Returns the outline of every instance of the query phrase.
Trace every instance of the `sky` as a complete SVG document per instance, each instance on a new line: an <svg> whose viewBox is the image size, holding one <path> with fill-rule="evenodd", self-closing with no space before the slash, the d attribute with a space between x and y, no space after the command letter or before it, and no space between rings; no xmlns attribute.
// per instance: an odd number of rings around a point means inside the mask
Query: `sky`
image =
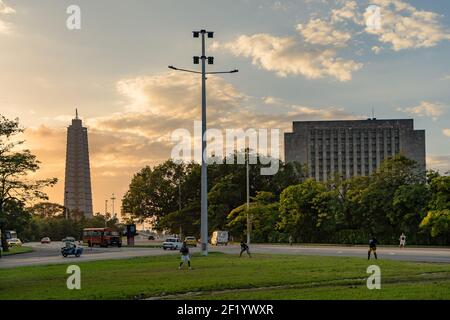
<svg viewBox="0 0 450 320"><path fill-rule="evenodd" d="M60 182L48 191L51 201L63 203L66 130L77 109L89 133L94 212L103 212L105 200L116 194L116 209L134 174L147 165L153 166L170 158L174 143L170 138L173 131L182 127L193 132L194 122L200 120L200 79L197 75L170 71L168 65L194 69L191 56L200 55L200 41L192 37L192 30L207 29L215 32L214 39L207 39L207 54L215 56L215 64L209 71L240 69L238 74L208 77L208 127L213 128L264 128L290 131L294 120L364 119L372 116L372 109L376 118L414 118L416 129L426 129L427 167L444 172L450 170L450 3L446 0L361 0L294 0L290 1L246 0L194 0L190 1L160 0L0 0L0 114L10 118L18 117L25 130L26 145L42 162L38 177L58 177ZM80 7L81 29L67 29L67 9L71 4ZM380 9L380 24L374 24L374 12L368 9L372 4Z"/></svg>

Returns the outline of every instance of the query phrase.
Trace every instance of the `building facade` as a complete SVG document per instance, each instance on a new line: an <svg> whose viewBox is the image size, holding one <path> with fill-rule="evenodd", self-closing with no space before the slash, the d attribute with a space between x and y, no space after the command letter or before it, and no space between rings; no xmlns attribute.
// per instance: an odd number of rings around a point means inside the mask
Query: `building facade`
<svg viewBox="0 0 450 320"><path fill-rule="evenodd" d="M82 126L82 122L78 117L78 113L76 110L76 117L72 120L72 124L68 127L67 134L66 161L65 176L64 205L70 212L77 211L84 214L87 217L93 217L91 184L89 154L87 128Z"/></svg>
<svg viewBox="0 0 450 320"><path fill-rule="evenodd" d="M285 157L286 162L296 161L307 166L309 176L318 181L325 181L337 174L345 178L370 175L386 159L401 154L408 158L417 162L421 170L426 171L425 136L425 130L414 130L414 121L410 119L380 120L373 119L368 120L330 121L299 121L293 122L293 133L285 133L284 139Z"/></svg>

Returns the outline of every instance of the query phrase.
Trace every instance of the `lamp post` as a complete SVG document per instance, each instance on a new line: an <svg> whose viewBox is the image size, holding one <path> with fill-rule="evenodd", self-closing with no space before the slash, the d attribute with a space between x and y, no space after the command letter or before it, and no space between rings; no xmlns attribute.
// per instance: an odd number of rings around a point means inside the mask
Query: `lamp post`
<svg viewBox="0 0 450 320"><path fill-rule="evenodd" d="M115 219L116 218L114 204L114 202L116 198L113 192L112 194L112 198L111 196L112 204L112 215Z"/></svg>
<svg viewBox="0 0 450 320"><path fill-rule="evenodd" d="M108 211L108 201L106 198L105 203L105 228L107 227Z"/></svg>
<svg viewBox="0 0 450 320"><path fill-rule="evenodd" d="M181 204L181 178L179 178L178 181L178 187L179 195L178 193L179 199L178 198L179 211L179 216L181 216L182 205ZM182 228L181 223L179 227L179 232L180 240L182 240Z"/></svg>
<svg viewBox="0 0 450 320"><path fill-rule="evenodd" d="M214 63L214 57L206 57L205 36L212 39L214 36L214 32L203 30L197 31L193 31L193 38L201 38L202 52L202 56L194 56L193 59L194 64L199 64L201 59L202 70L201 72L197 71L177 68L173 66L168 67L173 70L199 74L202 76L202 154L201 177L201 245L202 255L206 256L208 253L208 224L207 201L207 165L205 157L206 143L206 130L207 126L206 119L206 74L216 74L235 73L239 71L237 70L213 72L206 72L206 60L210 66Z"/></svg>
<svg viewBox="0 0 450 320"><path fill-rule="evenodd" d="M250 197L250 190L249 184L250 186L249 179L249 153L250 149L246 147L246 199L247 219L247 244L250 244L251 240L252 219L251 219L249 211Z"/></svg>

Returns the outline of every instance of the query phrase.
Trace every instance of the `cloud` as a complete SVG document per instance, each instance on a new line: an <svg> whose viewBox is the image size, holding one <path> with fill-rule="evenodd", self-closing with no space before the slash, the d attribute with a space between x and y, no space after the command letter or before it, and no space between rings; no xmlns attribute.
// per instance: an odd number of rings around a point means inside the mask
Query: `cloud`
<svg viewBox="0 0 450 320"><path fill-rule="evenodd" d="M440 156L434 155L429 155L426 160L427 164L427 168L440 171L441 173L450 172L450 155L438 155Z"/></svg>
<svg viewBox="0 0 450 320"><path fill-rule="evenodd" d="M443 134L446 136L450 137L450 129L448 128L444 129L443 130Z"/></svg>
<svg viewBox="0 0 450 320"><path fill-rule="evenodd" d="M331 13L331 20L333 23L351 21L357 24L362 24L364 23L361 15L358 10L358 5L356 1L346 1L344 5L344 6L332 10Z"/></svg>
<svg viewBox="0 0 450 320"><path fill-rule="evenodd" d="M200 100L201 95L200 78L196 75L168 72L160 74L127 78L117 82L117 89L123 98L122 111L105 116L82 120L84 125L88 127L92 185L96 211L103 208L104 201L113 191L119 198L124 194L133 175L144 166L149 165L153 166L168 159L175 144L171 139L171 132L181 128L193 132L194 121L201 119ZM210 76L208 80L208 128L223 129L271 129L290 130L294 120L350 119L357 118L338 106L315 107L288 103L277 97L268 97L254 98L246 95L220 77ZM62 202L63 195L66 140L66 128L69 122L57 127L42 126L25 129L26 146L42 161L42 168L39 172L39 177L57 177L60 181L55 188L47 190L53 201ZM268 110L260 107L263 105L272 106ZM55 118L63 120L66 115Z"/></svg>
<svg viewBox="0 0 450 320"><path fill-rule="evenodd" d="M233 55L251 59L252 64L265 70L274 72L279 76L300 75L310 79L317 79L327 77L331 77L341 81L350 81L354 72L362 68L363 64L348 58L339 57L339 50L349 45L350 40L361 34L367 33L377 36L378 41L384 44L389 44L394 51L398 51L406 49L434 47L441 41L450 39L450 32L443 27L440 22L441 15L430 11L418 10L413 6L399 0L381 0L365 1L369 8L380 7L380 28L371 28L367 23L373 16L376 11L370 10L364 11L357 1L351 0L342 0L331 3L342 3L340 7L331 8L328 15L321 18L311 18L305 23L297 24L296 29L301 37L289 36L277 36L265 33L249 35L240 35L233 40L225 43L214 42L210 49L214 50L223 49L230 51ZM370 48L375 54L379 54L384 48L380 45L374 45ZM352 51L357 55L363 50L356 48ZM354 43L361 43L356 37ZM333 6L329 1L327 5Z"/></svg>
<svg viewBox="0 0 450 320"><path fill-rule="evenodd" d="M11 14L17 12L14 9L6 5L3 0L0 0L0 14Z"/></svg>
<svg viewBox="0 0 450 320"><path fill-rule="evenodd" d="M378 36L378 40L383 43L387 43L391 44L394 51L398 51L406 49L435 47L441 41L450 39L450 35L449 31L444 29L439 20L441 16L433 12L419 10L407 3L397 0L372 0L371 4L380 6L381 10L381 28L378 30L371 28L366 28L365 32ZM365 20L369 19L370 12L365 12Z"/></svg>
<svg viewBox="0 0 450 320"><path fill-rule="evenodd" d="M200 93L200 81L199 76L174 72L168 72L163 74L125 79L118 82L118 91L127 98L127 103L124 107L125 112L91 120L90 123L98 129L117 132L130 133L143 137L168 141L172 130L192 127L193 121L201 119L201 111L199 105ZM278 128L289 127L291 120L287 119L286 114L321 118L328 117L348 117L344 110L336 107L317 108L309 107L301 107L283 102L280 98L270 96L256 99L246 95L220 77L209 76L207 94L208 126L223 129L227 128L270 127L276 124ZM261 111L259 107L261 100L267 105L277 105L269 113Z"/></svg>
<svg viewBox="0 0 450 320"><path fill-rule="evenodd" d="M2 19L0 19L0 34L2 34L6 35L11 34L12 30L12 26L11 23L7 22ZM13 8L6 5L3 0L0 0L0 17L15 13L15 11Z"/></svg>
<svg viewBox="0 0 450 320"><path fill-rule="evenodd" d="M338 47L344 47L351 38L351 34L348 32L339 30L332 24L320 19L311 19L305 26L298 24L296 28L299 33L304 37L305 41L312 44L325 45L330 45Z"/></svg>
<svg viewBox="0 0 450 320"><path fill-rule="evenodd" d="M353 0L342 0L335 3L342 3L341 7L331 8L328 16L321 20L317 19L312 19L307 23L311 25L309 33L310 39L307 34L305 38L309 42L313 41L318 44L333 44L332 38L340 39L344 42L337 41L338 46L344 44L351 38L362 33L376 35L379 42L389 44L394 51L398 51L407 49L435 47L440 41L450 40L450 31L442 25L440 21L442 16L432 11L420 10L406 2L399 0L380 0L362 1L358 2ZM376 21L380 12L380 27L374 28L369 22ZM380 11L374 10L368 10L377 8L376 6L380 7ZM376 49L381 46L375 46ZM353 26L350 30L349 26Z"/></svg>
<svg viewBox="0 0 450 320"><path fill-rule="evenodd" d="M371 50L376 54L379 54L382 50L382 48L378 46L373 46Z"/></svg>
<svg viewBox="0 0 450 320"><path fill-rule="evenodd" d="M337 57L336 51L332 49L310 48L306 46L296 38L292 37L278 37L263 33L249 36L243 35L228 43L220 44L216 42L212 47L213 50L220 48L229 50L234 56L240 56L252 59L252 63L257 66L266 70L276 72L277 75L284 77L288 75L302 75L310 79L317 79L330 76L335 78L340 81L349 81L352 77L352 73L360 69L363 65L352 60L347 60Z"/></svg>
<svg viewBox="0 0 450 320"><path fill-rule="evenodd" d="M425 117L429 117L435 120L445 113L446 108L443 104L439 103L435 103L426 101L422 101L418 106L409 107L405 108L398 108L398 110L407 113L418 116Z"/></svg>

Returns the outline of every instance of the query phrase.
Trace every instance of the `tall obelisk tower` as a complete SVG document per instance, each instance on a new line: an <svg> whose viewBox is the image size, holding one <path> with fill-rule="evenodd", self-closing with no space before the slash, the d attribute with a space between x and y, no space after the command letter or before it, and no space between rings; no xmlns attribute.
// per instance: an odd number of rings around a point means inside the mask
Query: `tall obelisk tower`
<svg viewBox="0 0 450 320"><path fill-rule="evenodd" d="M67 142L65 178L64 206L69 210L69 214L75 211L82 213L89 218L93 216L91 186L89 154L87 128L82 126L82 122L78 117L78 112L76 109L76 117L72 120L72 124L68 127L67 134Z"/></svg>

